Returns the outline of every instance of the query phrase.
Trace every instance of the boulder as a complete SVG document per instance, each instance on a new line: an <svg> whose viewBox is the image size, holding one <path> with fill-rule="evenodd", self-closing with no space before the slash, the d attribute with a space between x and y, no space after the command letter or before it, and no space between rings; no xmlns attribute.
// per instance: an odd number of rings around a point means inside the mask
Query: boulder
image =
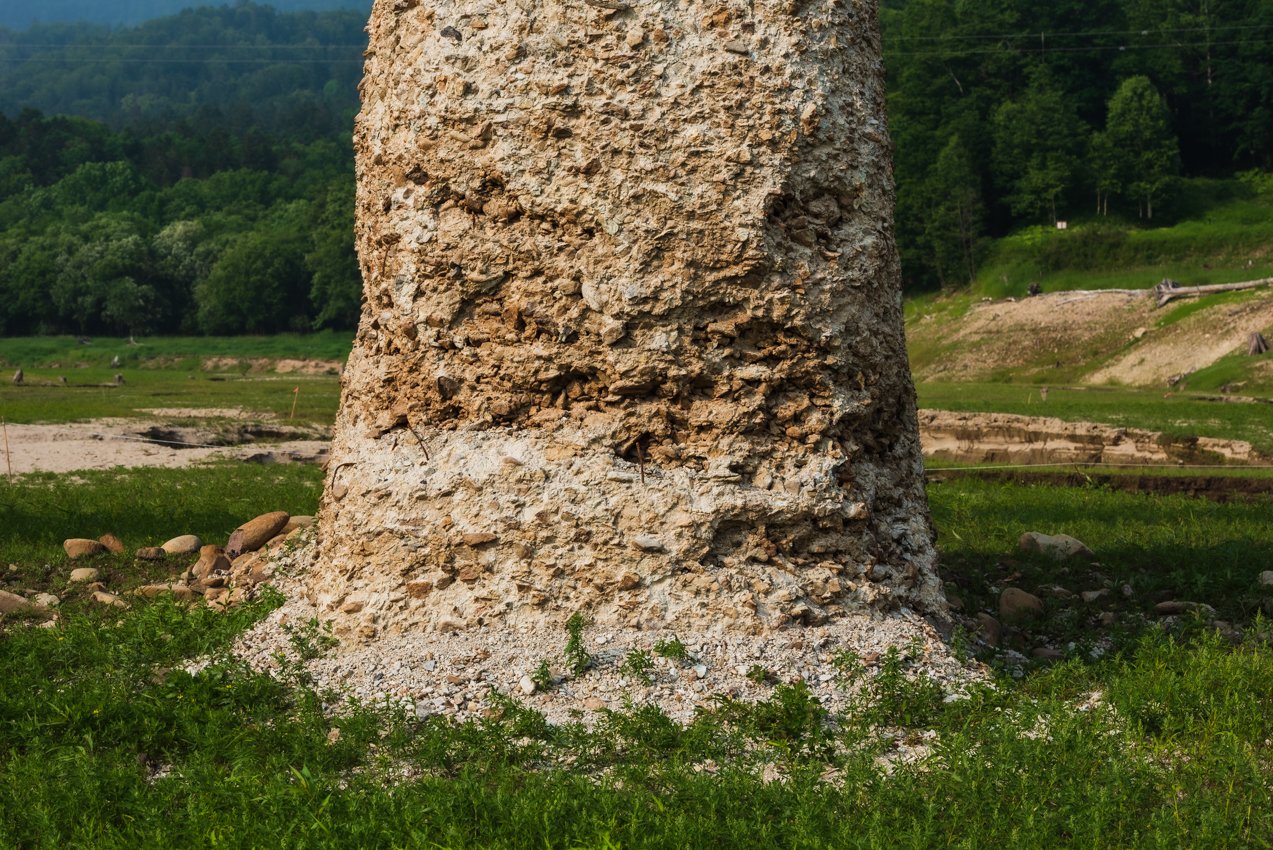
<svg viewBox="0 0 1273 850"><path fill-rule="evenodd" d="M1084 603L1091 603L1109 594L1107 589L1101 589L1099 590L1081 592L1080 597Z"/></svg>
<svg viewBox="0 0 1273 850"><path fill-rule="evenodd" d="M93 568L78 568L71 571L69 578L70 583L94 582L97 581L100 575L100 570Z"/></svg>
<svg viewBox="0 0 1273 850"><path fill-rule="evenodd" d="M233 565L229 559L223 554L219 554L207 559L201 559L199 563L190 571L197 577L201 577L206 578L218 572L227 572L231 570Z"/></svg>
<svg viewBox="0 0 1273 850"><path fill-rule="evenodd" d="M111 593L102 590L94 591L93 596L94 600L102 604L110 605L123 608L128 606L125 602L117 596Z"/></svg>
<svg viewBox="0 0 1273 850"><path fill-rule="evenodd" d="M190 601L195 595L191 588L183 584L174 583L172 584L156 584L141 586L134 591L135 595L151 598L163 594L170 594L179 601Z"/></svg>
<svg viewBox="0 0 1273 850"><path fill-rule="evenodd" d="M309 528L314 525L315 518L312 516L306 516L291 516L283 528L281 533L285 534L289 534L299 529Z"/></svg>
<svg viewBox="0 0 1273 850"><path fill-rule="evenodd" d="M121 540L113 533L107 533L98 540L106 549L113 553L120 554L125 552L125 547Z"/></svg>
<svg viewBox="0 0 1273 850"><path fill-rule="evenodd" d="M42 592L37 594L34 599L35 604L47 607L55 607L59 606L61 602L60 598L52 594Z"/></svg>
<svg viewBox="0 0 1273 850"><path fill-rule="evenodd" d="M619 591L625 591L637 588L640 584L640 577L637 573L630 571L624 571L619 575L617 586Z"/></svg>
<svg viewBox="0 0 1273 850"><path fill-rule="evenodd" d="M1063 653L1058 650L1048 647L1037 647L1031 653L1034 657L1052 660L1060 660L1064 658Z"/></svg>
<svg viewBox="0 0 1273 850"><path fill-rule="evenodd" d="M257 551L268 541L279 534L291 518L287 512L277 511L259 516L239 527L235 532L243 532L238 551L242 553Z"/></svg>
<svg viewBox="0 0 1273 850"><path fill-rule="evenodd" d="M68 556L72 559L91 557L105 553L108 549L100 542L95 540L75 538L64 541L63 546Z"/></svg>
<svg viewBox="0 0 1273 850"><path fill-rule="evenodd" d="M141 547L136 552L136 558L143 560L163 560L167 554L164 549L157 547Z"/></svg>
<svg viewBox="0 0 1273 850"><path fill-rule="evenodd" d="M1068 535L1063 534L1051 536L1036 532L1027 532L1020 538L1019 549L1024 552L1037 552L1045 554L1057 560L1065 560L1071 558L1080 558L1091 562L1096 560L1095 554L1082 542Z"/></svg>
<svg viewBox="0 0 1273 850"><path fill-rule="evenodd" d="M1273 586L1273 570L1267 570L1260 573L1258 580L1261 586Z"/></svg>
<svg viewBox="0 0 1273 850"><path fill-rule="evenodd" d="M983 643L992 647L998 647L1002 636L1002 626L996 619L985 613L979 613L976 618L978 633Z"/></svg>
<svg viewBox="0 0 1273 850"><path fill-rule="evenodd" d="M1043 609L1041 599L1018 588L1007 588L1002 592L1000 600L1000 613L1002 618L1007 621L1031 617L1042 613Z"/></svg>
<svg viewBox="0 0 1273 850"><path fill-rule="evenodd" d="M30 611L42 610L45 606L32 602L21 596L5 591L0 591L0 614L9 614Z"/></svg>
<svg viewBox="0 0 1273 850"><path fill-rule="evenodd" d="M522 693L527 696L532 695L536 692L537 686L534 680L528 675L523 675L519 682L519 687Z"/></svg>
<svg viewBox="0 0 1273 850"><path fill-rule="evenodd" d="M161 547L167 554L190 554L199 551L203 545L200 539L194 535L182 535L165 542Z"/></svg>

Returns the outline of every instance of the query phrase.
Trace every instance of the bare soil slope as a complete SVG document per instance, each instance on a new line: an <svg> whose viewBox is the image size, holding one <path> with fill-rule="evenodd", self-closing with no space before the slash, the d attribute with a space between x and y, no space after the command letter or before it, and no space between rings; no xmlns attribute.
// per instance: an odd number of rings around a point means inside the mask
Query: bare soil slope
<svg viewBox="0 0 1273 850"><path fill-rule="evenodd" d="M1152 296L1111 293L1080 295L1054 293L1017 301L973 302L961 314L954 299L925 314L912 317L907 329L912 368L917 381L963 381L994 380L1006 377L1091 384L1164 385L1168 377L1209 367L1228 355L1245 352L1248 334L1273 329L1273 290L1265 288L1233 298L1212 296L1203 301L1182 300L1158 309Z"/></svg>

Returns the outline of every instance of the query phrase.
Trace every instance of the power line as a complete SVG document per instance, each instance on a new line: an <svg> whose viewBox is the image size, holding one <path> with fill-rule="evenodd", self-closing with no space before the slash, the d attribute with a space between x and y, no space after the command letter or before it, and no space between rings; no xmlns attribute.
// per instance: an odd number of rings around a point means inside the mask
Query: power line
<svg viewBox="0 0 1273 850"><path fill-rule="evenodd" d="M883 42L910 40L979 40L1002 39L1034 39L1042 35L1049 37L1089 37L1115 35L1159 35L1167 33L1200 32L1214 32L1271 28L1273 24L1260 25L1252 24L1226 27L1196 27L1172 29L1101 31L1052 32L1040 30L1011 33L980 35L899 36L885 36Z"/></svg>
<svg viewBox="0 0 1273 850"><path fill-rule="evenodd" d="M1270 44L1273 39L1256 40L1162 44L1148 45L1118 45L1083 47L1063 47L1031 48L1027 47L978 50L914 51L884 51L883 56L963 56L993 54L1004 54L1072 53L1141 50L1180 50L1189 48Z"/></svg>
<svg viewBox="0 0 1273 850"><path fill-rule="evenodd" d="M242 64L297 65L361 64L361 60L321 59L315 60L289 59L239 59L217 58L166 59L150 58L144 59L108 58L88 59L51 57L47 58L34 57L30 58L16 58L0 58L0 62L22 63L75 64L191 64Z"/></svg>
<svg viewBox="0 0 1273 850"><path fill-rule="evenodd" d="M359 43L343 44L295 45L287 44L254 45L250 44L239 45L229 44L190 45L179 43L151 44L119 43L104 43L100 44L75 42L66 44L32 44L12 42L6 43L0 41L0 48L22 48L67 49L78 47L97 50L103 48L178 49L247 49L262 50L285 49L338 49L343 50L354 49L365 50L365 45Z"/></svg>

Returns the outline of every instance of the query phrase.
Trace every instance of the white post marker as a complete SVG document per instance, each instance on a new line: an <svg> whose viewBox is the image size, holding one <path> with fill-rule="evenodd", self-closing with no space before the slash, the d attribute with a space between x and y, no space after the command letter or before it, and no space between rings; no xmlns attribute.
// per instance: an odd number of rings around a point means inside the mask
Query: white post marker
<svg viewBox="0 0 1273 850"><path fill-rule="evenodd" d="M293 419L298 399L299 387L294 388L294 399L293 406L291 412L289 416L289 420Z"/></svg>

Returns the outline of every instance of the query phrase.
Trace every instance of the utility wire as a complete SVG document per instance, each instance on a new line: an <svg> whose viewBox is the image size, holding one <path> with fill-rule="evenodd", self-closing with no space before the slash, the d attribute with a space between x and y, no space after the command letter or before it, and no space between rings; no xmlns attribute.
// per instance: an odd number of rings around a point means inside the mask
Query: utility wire
<svg viewBox="0 0 1273 850"><path fill-rule="evenodd" d="M1033 469L1050 467L1117 468L1130 468L1148 470L1198 469L1244 471L1273 469L1273 465L1222 466L1201 464L1155 464L1107 463L1096 461L1060 461L1049 463L1015 464L987 466L943 467L926 468L926 472L937 473L948 472Z"/></svg>
<svg viewBox="0 0 1273 850"><path fill-rule="evenodd" d="M1159 35L1169 33L1204 32L1214 32L1271 28L1273 24L1252 24L1226 27L1195 27L1172 29L1146 29L1111 31L1093 31L1055 32L1040 30L1010 33L979 35L898 36L884 36L883 42L907 40L979 40L1002 39L1036 39L1043 35L1049 38L1062 37L1088 37L1116 35Z"/></svg>
<svg viewBox="0 0 1273 850"><path fill-rule="evenodd" d="M1210 47L1244 45L1260 45L1272 43L1273 39L1259 40L1229 41L1219 42L1202 42L1187 44L1124 45L1081 47L1006 47L998 49L974 50L918 51L883 51L883 56L962 56L986 54L998 54L1007 55L1049 53L1072 53L1141 50L1175 50L1199 47Z"/></svg>

